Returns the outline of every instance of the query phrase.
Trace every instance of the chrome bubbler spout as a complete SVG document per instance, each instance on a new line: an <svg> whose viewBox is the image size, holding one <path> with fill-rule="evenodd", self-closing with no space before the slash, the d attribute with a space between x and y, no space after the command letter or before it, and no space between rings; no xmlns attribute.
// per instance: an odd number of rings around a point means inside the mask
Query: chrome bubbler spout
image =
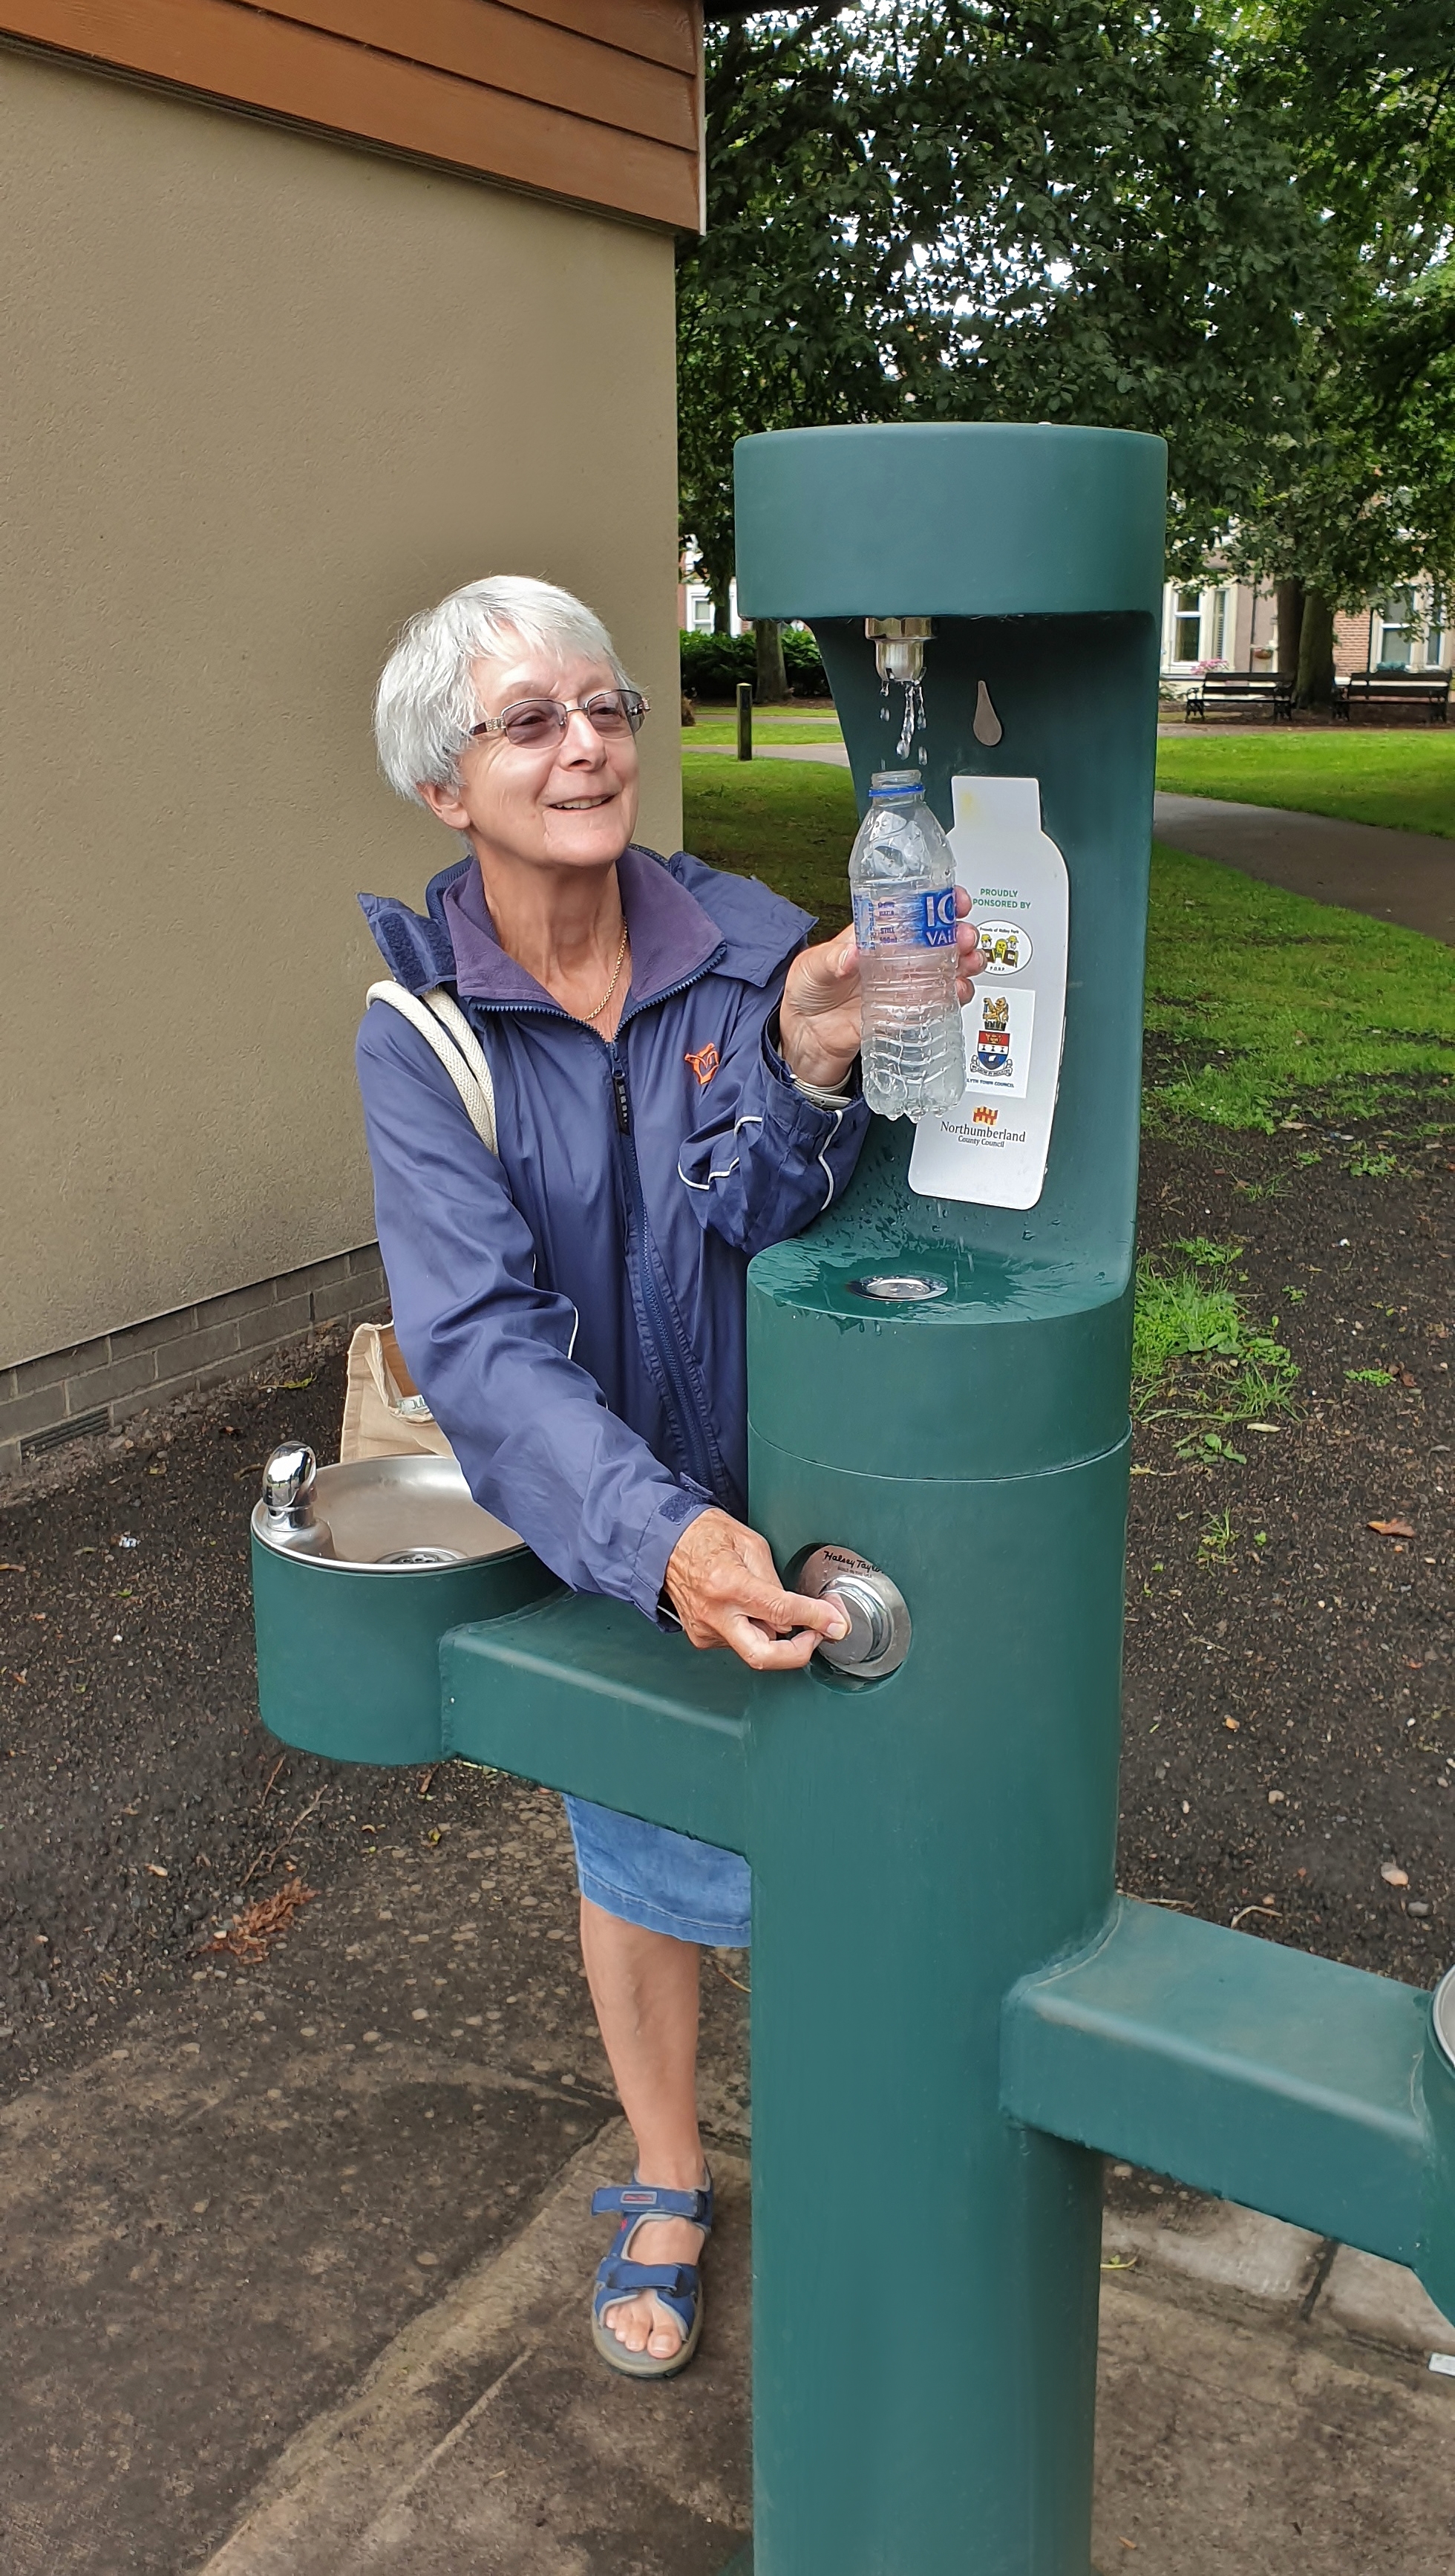
<svg viewBox="0 0 1455 2576"><path fill-rule="evenodd" d="M925 643L933 635L933 620L928 617L866 617L865 636L875 642L877 671L882 679L906 683L918 681L923 676Z"/></svg>

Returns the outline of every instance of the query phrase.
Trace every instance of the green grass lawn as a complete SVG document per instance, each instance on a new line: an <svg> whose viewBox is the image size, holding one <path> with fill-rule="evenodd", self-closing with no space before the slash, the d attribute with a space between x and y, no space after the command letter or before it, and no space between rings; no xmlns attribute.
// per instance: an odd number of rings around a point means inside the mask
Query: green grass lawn
<svg viewBox="0 0 1455 2576"><path fill-rule="evenodd" d="M848 922L847 858L859 817L849 772L825 765L780 763L741 764L712 757L694 761L689 751L683 760L684 844L711 864L760 878L816 916L824 936L844 927Z"/></svg>
<svg viewBox="0 0 1455 2576"><path fill-rule="evenodd" d="M838 742L842 739L837 717L831 703L806 702L754 709L754 743ZM683 753L714 744L736 744L737 733L735 708L700 703L694 726L682 728Z"/></svg>
<svg viewBox="0 0 1455 2576"><path fill-rule="evenodd" d="M1273 888L1209 860L1159 848L1154 853L1145 1022L1151 1041L1147 1110L1163 1122L1183 1117L1230 1128L1269 1128L1301 1106L1348 1118L1379 1115L1394 1095L1418 1093L1455 1073L1455 985L1448 948L1433 939ZM761 878L817 916L824 935L848 922L846 864L858 816L848 773L809 764L740 764L688 757L684 770L685 845L716 865Z"/></svg>
<svg viewBox="0 0 1455 2576"><path fill-rule="evenodd" d="M1378 730L1353 725L1335 730L1233 733L1207 732L1195 727L1158 741L1157 785L1167 790L1301 810L1455 838L1455 726Z"/></svg>

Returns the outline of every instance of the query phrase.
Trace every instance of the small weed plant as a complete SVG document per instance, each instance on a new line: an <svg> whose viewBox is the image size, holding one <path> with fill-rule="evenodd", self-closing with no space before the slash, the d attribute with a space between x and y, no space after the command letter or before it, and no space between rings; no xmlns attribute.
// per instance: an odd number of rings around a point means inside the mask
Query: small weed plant
<svg viewBox="0 0 1455 2576"><path fill-rule="evenodd" d="M1238 1248L1192 1237L1172 1245L1170 1261L1143 1255L1138 1264L1133 1351L1133 1399L1141 1417L1178 1419L1202 1426L1188 1435L1179 1452L1212 1463L1243 1460L1211 1426L1264 1419L1275 1410L1289 1409L1298 1372L1290 1353L1273 1335L1253 1328L1246 1314L1237 1270Z"/></svg>

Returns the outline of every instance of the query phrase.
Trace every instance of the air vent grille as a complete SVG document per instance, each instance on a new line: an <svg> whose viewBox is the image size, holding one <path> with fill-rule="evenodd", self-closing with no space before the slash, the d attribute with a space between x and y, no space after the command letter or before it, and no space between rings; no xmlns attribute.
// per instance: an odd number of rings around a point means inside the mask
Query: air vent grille
<svg viewBox="0 0 1455 2576"><path fill-rule="evenodd" d="M28 1461L76 1440L107 1432L111 1428L109 1407L101 1406L42 1430L21 1441L21 1461Z"/></svg>

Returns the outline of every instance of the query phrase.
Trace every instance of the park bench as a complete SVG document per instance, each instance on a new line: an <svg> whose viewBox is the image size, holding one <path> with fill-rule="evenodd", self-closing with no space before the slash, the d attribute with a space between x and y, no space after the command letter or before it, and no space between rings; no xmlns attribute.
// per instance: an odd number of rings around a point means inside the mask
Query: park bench
<svg viewBox="0 0 1455 2576"><path fill-rule="evenodd" d="M1336 681L1333 708L1334 716L1349 721L1356 706L1368 710L1397 708L1423 709L1430 724L1447 722L1451 677L1449 671L1382 670L1375 668L1342 677Z"/></svg>
<svg viewBox="0 0 1455 2576"><path fill-rule="evenodd" d="M1250 713L1278 720L1293 718L1293 684L1292 677L1270 673L1213 671L1201 675L1196 685L1188 691L1184 701L1186 721L1196 717L1205 721L1210 713Z"/></svg>

